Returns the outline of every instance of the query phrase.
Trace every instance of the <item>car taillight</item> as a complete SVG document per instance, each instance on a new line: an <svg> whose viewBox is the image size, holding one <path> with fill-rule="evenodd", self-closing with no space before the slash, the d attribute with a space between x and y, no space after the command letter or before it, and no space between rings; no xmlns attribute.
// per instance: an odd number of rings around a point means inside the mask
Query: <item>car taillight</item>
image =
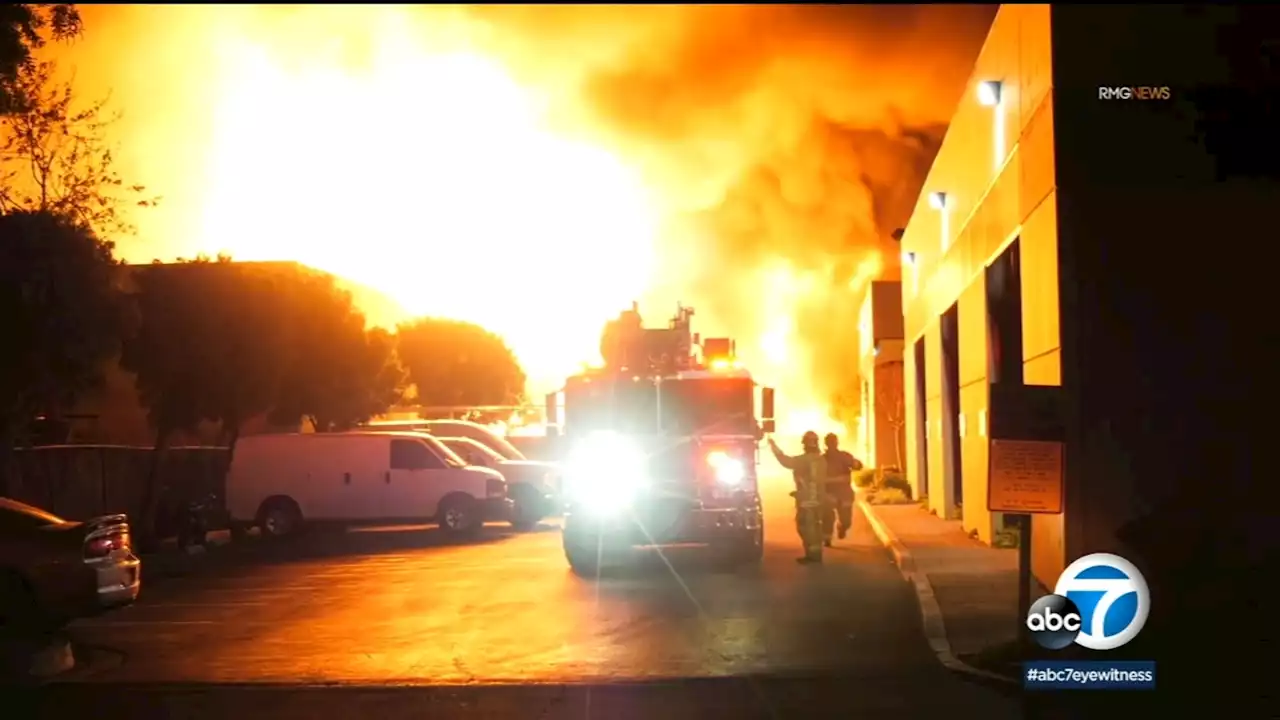
<svg viewBox="0 0 1280 720"><path fill-rule="evenodd" d="M85 559L96 559L106 557L117 551L130 549L130 537L127 531L120 532L93 537L86 541L84 551Z"/></svg>
<svg viewBox="0 0 1280 720"><path fill-rule="evenodd" d="M486 480L486 493L488 497L505 497L507 493L507 484L504 480L495 478L490 478Z"/></svg>

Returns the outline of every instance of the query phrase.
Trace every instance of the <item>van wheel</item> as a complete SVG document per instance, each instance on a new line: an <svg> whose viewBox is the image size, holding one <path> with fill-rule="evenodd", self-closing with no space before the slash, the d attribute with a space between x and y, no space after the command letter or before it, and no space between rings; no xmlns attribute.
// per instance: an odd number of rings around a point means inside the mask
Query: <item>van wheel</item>
<svg viewBox="0 0 1280 720"><path fill-rule="evenodd" d="M299 531L302 525L302 518L301 511L293 501L284 498L269 501L262 511L260 525L263 535L274 538L279 538L295 534Z"/></svg>
<svg viewBox="0 0 1280 720"><path fill-rule="evenodd" d="M444 499L439 510L439 526L451 534L467 534L477 531L482 525L475 500L469 496L458 495Z"/></svg>

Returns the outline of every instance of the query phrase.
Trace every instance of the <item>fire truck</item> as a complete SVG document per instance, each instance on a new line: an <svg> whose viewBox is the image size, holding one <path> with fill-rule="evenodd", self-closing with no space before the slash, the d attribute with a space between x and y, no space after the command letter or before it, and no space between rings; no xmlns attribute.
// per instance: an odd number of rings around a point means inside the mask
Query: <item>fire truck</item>
<svg viewBox="0 0 1280 720"><path fill-rule="evenodd" d="M568 378L562 390L547 397L547 417L567 449L564 471L565 522L562 542L568 564L579 574L597 573L601 565L622 562L642 546L704 545L732 563L759 563L763 549L762 509L757 484L760 440L773 429L774 389L759 387L736 358L735 343L729 338L701 338L689 327L693 309L681 307L665 328L645 328L636 305L606 325L600 344L604 365Z"/></svg>

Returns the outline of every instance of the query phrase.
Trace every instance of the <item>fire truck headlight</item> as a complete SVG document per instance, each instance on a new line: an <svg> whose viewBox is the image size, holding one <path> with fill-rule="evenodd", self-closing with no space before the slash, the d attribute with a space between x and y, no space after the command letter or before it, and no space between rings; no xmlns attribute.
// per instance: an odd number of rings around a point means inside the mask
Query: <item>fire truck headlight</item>
<svg viewBox="0 0 1280 720"><path fill-rule="evenodd" d="M587 439L572 454L565 477L567 498L590 512L604 514L620 511L628 507L646 483L647 458L639 448L625 438L614 434L600 434Z"/></svg>
<svg viewBox="0 0 1280 720"><path fill-rule="evenodd" d="M740 461L731 459L716 468L716 473L718 481L726 485L736 486L741 483L745 476L745 469Z"/></svg>
<svg viewBox="0 0 1280 720"><path fill-rule="evenodd" d="M746 474L744 465L740 460L733 458L722 452L712 452L708 457L708 462L714 470L718 482L725 485L736 486L742 482Z"/></svg>

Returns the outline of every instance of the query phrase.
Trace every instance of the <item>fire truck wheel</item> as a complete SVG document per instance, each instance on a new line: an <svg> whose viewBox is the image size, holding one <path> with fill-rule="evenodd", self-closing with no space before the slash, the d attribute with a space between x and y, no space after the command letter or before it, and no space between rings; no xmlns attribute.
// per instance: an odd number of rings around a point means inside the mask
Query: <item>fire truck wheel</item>
<svg viewBox="0 0 1280 720"><path fill-rule="evenodd" d="M734 556L738 564L745 565L759 564L763 560L764 546L763 530L759 529L742 539L735 548Z"/></svg>
<svg viewBox="0 0 1280 720"><path fill-rule="evenodd" d="M572 572L580 577L593 577L597 576L600 568L598 547L590 547L585 544L574 543L566 541L564 545L564 553Z"/></svg>

